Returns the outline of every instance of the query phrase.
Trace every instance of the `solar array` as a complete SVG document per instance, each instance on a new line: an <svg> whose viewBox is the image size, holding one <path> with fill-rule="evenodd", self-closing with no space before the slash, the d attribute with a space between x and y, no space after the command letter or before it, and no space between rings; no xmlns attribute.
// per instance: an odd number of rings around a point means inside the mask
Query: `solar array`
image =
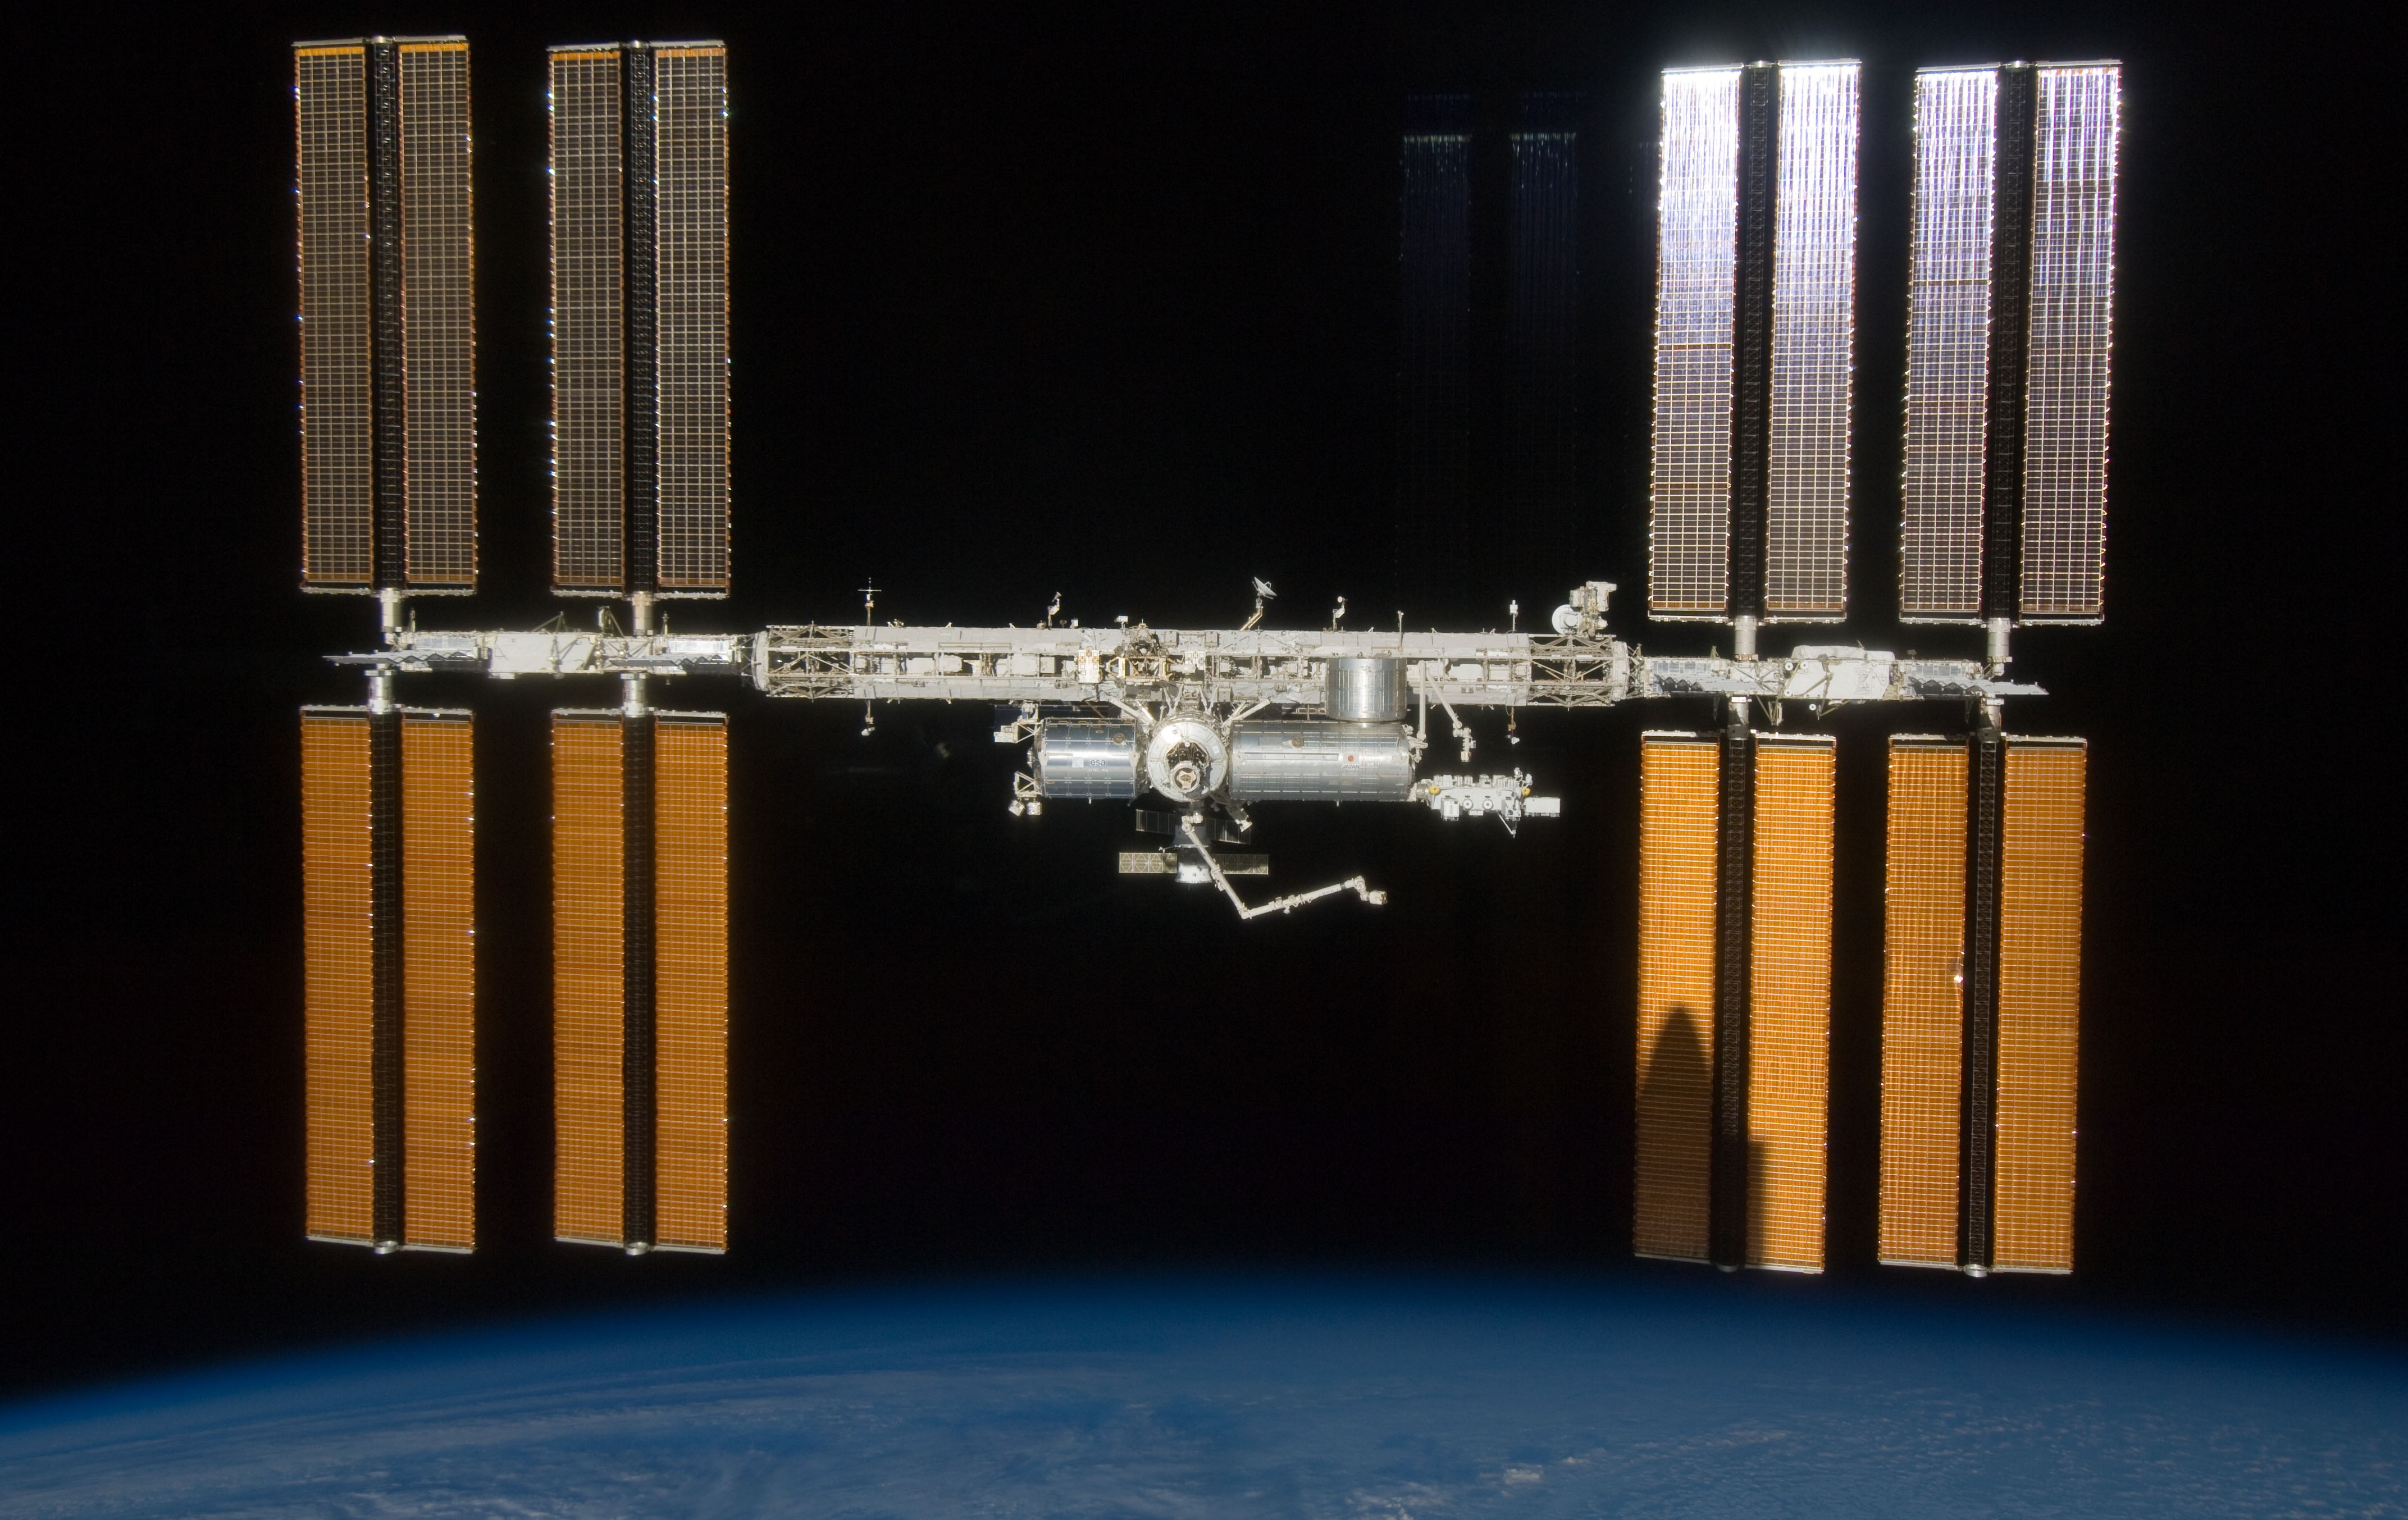
<svg viewBox="0 0 2408 1520"><path fill-rule="evenodd" d="M466 42L456 36L300 44L294 48L302 409L303 585L309 591L472 592L477 575L472 195Z"/></svg>
<svg viewBox="0 0 2408 1520"><path fill-rule="evenodd" d="M1900 609L1908 622L2096 622L2102 613L2112 279L2120 70L2114 63L1926 70L1916 76L1914 196L1909 325Z"/></svg>
<svg viewBox="0 0 2408 1520"><path fill-rule="evenodd" d="M1828 736L1742 732L1650 732L1641 737L1640 982L1634 1248L1641 1255L1807 1271L1822 1270L1824 1256L1835 747Z"/></svg>
<svg viewBox="0 0 2408 1520"><path fill-rule="evenodd" d="M1859 66L1850 62L1667 71L1663 79L1650 549L1650 615L1666 620L1837 621L1846 616Z"/></svg>
<svg viewBox="0 0 2408 1520"><path fill-rule="evenodd" d="M1120 853L1124 870L1217 887L1248 921L1343 893L1384 902L1363 878L1250 906L1230 877L1268 874L1268 856L1212 852L1251 834L1250 808L1383 798L1515 825L1559 812L1524 776L1416 775L1438 706L1469 762L1475 738L1456 709L1701 701L1713 723L1641 736L1634 1246L1641 1255L1812 1272L1826 1264L1837 740L1783 728L1784 713L1857 702L1942 701L1962 710L1964 733L1890 739L1881 1111L1879 1257L1975 1273L2071 1269L2086 746L2006 733L2003 702L2044 693L2008 677L2007 630L2016 624L2100 616L2119 73L2113 63L1924 70L1916 79L1901 615L1986 625L1986 659L1923 659L1838 644L1758 655L1758 625L1847 616L1859 74L1851 62L1668 70L1663 79L1648 607L1656 618L1731 623L1731 656L1647 653L1605 631L1610 582L1577 586L1544 632L1417 633L1259 627L1270 586L1239 629L1039 626L790 624L750 634L670 635L652 626L658 600L729 590L726 80L719 43L612 43L551 50L554 592L626 600L591 632L423 630L398 615L404 596L473 590L478 570L468 54L459 38L374 38L295 45L305 587L379 595L382 647L337 659L367 674L367 703L301 710L307 1047L307 1234L387 1252L475 1247L475 775L469 714L399 705L395 680L435 670L617 680L621 703L552 713L554 1237L637 1253L728 1248L728 719L654 707L656 681L738 675L770 696L994 702L998 743L1035 742L1010 807L1034 818L1049 799L1169 797L1131 822L1176 847ZM1470 522L1471 101L1416 99L1403 144L1400 549L1451 565ZM1507 453L1526 452L1530 506L1573 474L1577 141L1567 98L1531 95L1507 142Z"/></svg>
<svg viewBox="0 0 2408 1520"><path fill-rule="evenodd" d="M1967 738L1907 736L1891 739L1879 1255L1884 1262L1968 1270L2071 1271L2086 748L2082 740L2002 737L1988 729Z"/></svg>
<svg viewBox="0 0 2408 1520"><path fill-rule="evenodd" d="M729 586L729 428L724 48L715 43L582 45L551 50L554 591L566 595L724 596Z"/></svg>
<svg viewBox="0 0 2408 1520"><path fill-rule="evenodd" d="M466 711L310 707L302 713L308 1201L309 1237L394 1249L465 1251L474 1248L474 796L471 719Z"/></svg>
<svg viewBox="0 0 2408 1520"><path fill-rule="evenodd" d="M638 1250L724 1251L726 1243L726 772L724 715L655 712L631 717L619 710L553 713L555 1237L564 1240Z"/></svg>

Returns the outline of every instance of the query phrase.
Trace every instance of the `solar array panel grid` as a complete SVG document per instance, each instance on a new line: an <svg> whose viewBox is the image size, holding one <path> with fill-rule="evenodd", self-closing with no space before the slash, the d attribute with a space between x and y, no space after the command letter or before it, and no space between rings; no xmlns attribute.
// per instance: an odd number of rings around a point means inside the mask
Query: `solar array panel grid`
<svg viewBox="0 0 2408 1520"><path fill-rule="evenodd" d="M305 937L307 1232L311 1238L366 1242L374 1240L371 1058L373 1006L368 728L365 709L339 711L304 710L301 723Z"/></svg>
<svg viewBox="0 0 2408 1520"><path fill-rule="evenodd" d="M1851 441L1858 65L1852 64L1783 65L1780 77L1765 612L1773 621L1836 621L1846 616Z"/></svg>
<svg viewBox="0 0 2408 1520"><path fill-rule="evenodd" d="M1703 1261L1708 1256L1715 933L1718 748L1713 736L1649 732L1641 742L1638 1033L1634 1198L1634 1251L1641 1255Z"/></svg>
<svg viewBox="0 0 2408 1520"><path fill-rule="evenodd" d="M609 593L624 586L624 217L621 59L616 50L557 50L551 54L551 185L552 309L553 581L555 590Z"/></svg>
<svg viewBox="0 0 2408 1520"><path fill-rule="evenodd" d="M1400 142L1399 313L1398 476L1400 598L1440 586L1447 550L1468 533L1470 430L1470 99L1460 95L1427 95L1408 98L1408 123Z"/></svg>
<svg viewBox="0 0 2408 1520"><path fill-rule="evenodd" d="M1966 854L1967 760L1964 741L1898 736L1890 744L1887 810L1878 1257L1887 1264L1954 1268L1956 1264Z"/></svg>
<svg viewBox="0 0 2408 1520"><path fill-rule="evenodd" d="M727 180L724 48L713 46L664 46L656 54L658 222L659 586L665 593L725 594L729 585L730 490L727 291Z"/></svg>
<svg viewBox="0 0 2408 1520"><path fill-rule="evenodd" d="M356 43L295 49L296 172L300 312L304 585L315 589L368 588L374 572L369 356L368 208L365 49Z"/></svg>
<svg viewBox="0 0 2408 1520"><path fill-rule="evenodd" d="M1997 72L1979 70L1926 71L1917 75L1899 610L1909 621L1973 621L1981 609Z"/></svg>
<svg viewBox="0 0 2408 1520"><path fill-rule="evenodd" d="M1993 1264L2000 1270L2063 1272L2072 1269L2076 1082L2086 750L2081 741L2009 739L2000 899L1998 1139Z"/></svg>
<svg viewBox="0 0 2408 1520"><path fill-rule="evenodd" d="M1748 1117L1750 1143L1748 1264L1811 1272L1823 1269L1830 995L1835 740L1822 736L1757 735L1754 831Z"/></svg>
<svg viewBox="0 0 2408 1520"><path fill-rule="evenodd" d="M664 714L656 726L656 1242L661 1248L720 1251L726 1248L727 1139L728 899L726 726L723 714Z"/></svg>
<svg viewBox="0 0 2408 1520"><path fill-rule="evenodd" d="M2030 305L2030 336L2020 615L2031 621L2090 622L2102 614L2114 237L2120 70L2110 65L2039 69Z"/></svg>
<svg viewBox="0 0 2408 1520"><path fill-rule="evenodd" d="M564 1240L613 1244L624 1241L623 878L621 729L617 716L553 713L553 857L555 1160L555 1235Z"/></svg>
<svg viewBox="0 0 2408 1520"><path fill-rule="evenodd" d="M403 859L405 1240L411 1246L467 1250L475 1244L475 1007L473 729L466 713L405 713L402 730L402 840Z"/></svg>
<svg viewBox="0 0 2408 1520"><path fill-rule="evenodd" d="M1650 533L1650 615L1659 619L1719 620L1727 609L1740 70L1668 70L1663 77L1655 384Z"/></svg>
<svg viewBox="0 0 2408 1520"><path fill-rule="evenodd" d="M473 589L477 572L476 476L471 143L466 43L446 39L401 44L397 50L401 96L404 365L406 375L406 581L418 589Z"/></svg>

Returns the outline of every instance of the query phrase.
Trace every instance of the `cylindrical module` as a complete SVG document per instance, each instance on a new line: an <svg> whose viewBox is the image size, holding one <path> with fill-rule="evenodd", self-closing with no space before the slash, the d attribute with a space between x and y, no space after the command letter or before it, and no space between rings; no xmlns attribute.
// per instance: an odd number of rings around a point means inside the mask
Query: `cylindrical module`
<svg viewBox="0 0 2408 1520"><path fill-rule="evenodd" d="M1243 802L1278 800L1406 801L1411 794L1413 763L1410 734L1402 724L1298 720L1242 724L1231 733L1229 795ZM1398 663L1352 660L1352 664Z"/></svg>
<svg viewBox="0 0 2408 1520"><path fill-rule="evenodd" d="M1340 657L1327 660L1324 703L1329 719L1356 724L1383 724L1398 722L1406 716L1410 699L1406 663L1396 657Z"/></svg>
<svg viewBox="0 0 2408 1520"><path fill-rule="evenodd" d="M1133 724L1081 721L1048 721L1039 728L1032 748L1032 768L1040 792L1049 799L1118 800L1134 798L1139 793L1140 752L1137 729Z"/></svg>

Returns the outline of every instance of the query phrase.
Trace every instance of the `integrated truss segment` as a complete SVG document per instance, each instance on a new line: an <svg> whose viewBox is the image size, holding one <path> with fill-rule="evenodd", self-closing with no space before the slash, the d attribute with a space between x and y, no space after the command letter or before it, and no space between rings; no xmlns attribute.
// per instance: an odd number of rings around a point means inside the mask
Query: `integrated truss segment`
<svg viewBox="0 0 2408 1520"><path fill-rule="evenodd" d="M935 700L1032 705L1159 702L1190 694L1206 705L1321 707L1330 660L1370 657L1400 660L1414 697L1455 707L1601 707L1645 697L1704 695L1799 702L1817 710L1861 701L1989 700L2043 693L2038 684L2007 681L1980 661L1906 658L1853 646L1799 646L1784 656L1656 656L1602 633L1368 633L1257 629L933 627L799 624L738 635L396 630L388 649L337 660L402 671L476 670L493 677L739 675L769 696L859 701Z"/></svg>

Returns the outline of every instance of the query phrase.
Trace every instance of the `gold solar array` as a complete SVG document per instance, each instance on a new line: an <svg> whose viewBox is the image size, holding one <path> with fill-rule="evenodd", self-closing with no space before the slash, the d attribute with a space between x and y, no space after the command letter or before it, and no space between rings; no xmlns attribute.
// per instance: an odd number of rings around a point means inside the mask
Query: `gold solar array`
<svg viewBox="0 0 2408 1520"><path fill-rule="evenodd" d="M2007 755L2000 899L1998 1138L1994 1262L1998 1270L2062 1272L2071 1270L2076 1076L2086 749L2082 741L2010 738Z"/></svg>
<svg viewBox="0 0 2408 1520"><path fill-rule="evenodd" d="M1824 1261L1835 741L1827 736L1757 735L1754 826L1748 1114L1749 1142L1748 1265L1819 1272Z"/></svg>
<svg viewBox="0 0 2408 1520"><path fill-rule="evenodd" d="M368 724L363 711L304 711L301 729L305 919L307 1235L315 1239L368 1243L374 1239L371 1062L373 1004Z"/></svg>
<svg viewBox="0 0 2408 1520"><path fill-rule="evenodd" d="M367 588L373 575L373 446L370 416L368 208L365 47L353 43L296 48L294 51L302 413L303 580L315 588Z"/></svg>
<svg viewBox="0 0 2408 1520"><path fill-rule="evenodd" d="M406 1240L414 1247L468 1250L475 1244L474 800L471 722L465 713L408 713L402 727L405 1097L404 1101Z"/></svg>
<svg viewBox="0 0 2408 1520"><path fill-rule="evenodd" d="M662 590L724 595L729 585L729 421L727 300L725 49L716 46L665 46L656 52L658 222L659 584Z"/></svg>
<svg viewBox="0 0 2408 1520"><path fill-rule="evenodd" d="M1965 919L1968 773L1964 740L1904 736L1892 738L1889 754L1882 1061L1879 1260L1895 1265L1956 1267L1963 1023L1962 964Z"/></svg>
<svg viewBox="0 0 2408 1520"><path fill-rule="evenodd" d="M406 503L407 583L415 590L474 588L477 569L472 199L467 48L462 40L403 42L396 49L401 97L404 352L407 472Z"/></svg>
<svg viewBox="0 0 2408 1520"><path fill-rule="evenodd" d="M1648 733L1641 741L1637 1120L1634 1187L1634 1251L1642 1255L1702 1261L1708 1256L1714 979L1718 750L1713 738L1686 733Z"/></svg>
<svg viewBox="0 0 2408 1520"><path fill-rule="evenodd" d="M727 791L726 728L724 717L661 714L656 727L656 1210L655 1242L659 1248L719 1251L726 1249L727 1155Z"/></svg>
<svg viewBox="0 0 2408 1520"><path fill-rule="evenodd" d="M556 50L550 55L552 161L554 586L561 590L612 591L624 584L624 394L623 372L624 276L621 57L615 50Z"/></svg>
<svg viewBox="0 0 2408 1520"><path fill-rule="evenodd" d="M624 1233L623 974L623 879L622 738L617 714L554 713L552 738L554 930L555 1235L565 1240L618 1244Z"/></svg>

